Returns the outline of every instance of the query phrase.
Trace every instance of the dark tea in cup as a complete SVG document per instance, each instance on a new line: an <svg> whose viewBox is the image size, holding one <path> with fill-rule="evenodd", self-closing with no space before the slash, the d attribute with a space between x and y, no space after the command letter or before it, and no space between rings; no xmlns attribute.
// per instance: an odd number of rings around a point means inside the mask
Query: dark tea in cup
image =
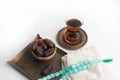
<svg viewBox="0 0 120 80"><path fill-rule="evenodd" d="M64 37L65 41L71 44L75 44L81 41L81 36L79 30L80 32L80 27L82 24L82 22L77 19L69 19L69 21L68 19L66 23L67 27L67 31L64 33Z"/></svg>

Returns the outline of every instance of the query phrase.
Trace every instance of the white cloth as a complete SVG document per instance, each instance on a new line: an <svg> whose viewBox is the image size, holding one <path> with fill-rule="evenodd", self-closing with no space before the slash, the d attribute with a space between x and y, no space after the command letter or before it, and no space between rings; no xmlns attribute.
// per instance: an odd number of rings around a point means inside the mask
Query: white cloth
<svg viewBox="0 0 120 80"><path fill-rule="evenodd" d="M70 76L69 80L116 80L111 72L107 66L106 63L100 63L93 65L90 69L81 71ZM71 53L69 53L63 57L62 58L62 63L63 61L62 66L63 68L72 64L74 64L81 61L88 59L91 60L89 59L93 59L100 58L97 53L94 47L95 46L91 46L91 47L80 49L82 50L75 51Z"/></svg>

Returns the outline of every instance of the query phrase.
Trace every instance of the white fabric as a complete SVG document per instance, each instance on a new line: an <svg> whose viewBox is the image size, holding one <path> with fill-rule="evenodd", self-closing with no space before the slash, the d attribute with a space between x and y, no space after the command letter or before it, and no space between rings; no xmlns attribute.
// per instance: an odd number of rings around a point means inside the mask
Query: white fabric
<svg viewBox="0 0 120 80"><path fill-rule="evenodd" d="M108 68L106 64L107 63L100 63L96 64L89 69L87 70L81 71L70 76L69 80L116 80L111 72ZM71 52L73 53L68 53L66 56L62 57L62 62L63 62L62 66L63 68L69 65L74 64L78 62L82 61L86 59L93 59L100 58L97 53L94 47L95 46L90 46L92 47L85 48L77 51Z"/></svg>

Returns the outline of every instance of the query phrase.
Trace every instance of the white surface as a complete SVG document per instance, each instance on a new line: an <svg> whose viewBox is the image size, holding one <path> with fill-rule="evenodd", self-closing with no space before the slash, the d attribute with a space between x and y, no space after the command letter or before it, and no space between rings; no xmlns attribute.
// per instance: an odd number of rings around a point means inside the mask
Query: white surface
<svg viewBox="0 0 120 80"><path fill-rule="evenodd" d="M112 72L117 76L118 80L120 80L119 73L120 75L120 50L119 52L120 40L120 27L120 0L0 0L0 46L1 44L0 51L0 80L27 80L29 79L25 77L6 63L9 59L10 60L24 48L29 42L33 40L37 33L39 33L42 37L46 37L52 40L56 43L57 46L66 51L68 52L71 50L67 50L59 46L56 41L56 35L59 30L65 26L65 20L66 18L75 17L79 19L80 17L84 20L84 24L82 27L87 33L89 38L87 43L84 47L90 46L91 45L95 45L99 54L104 58L113 58L115 62L108 64L111 69Z"/></svg>

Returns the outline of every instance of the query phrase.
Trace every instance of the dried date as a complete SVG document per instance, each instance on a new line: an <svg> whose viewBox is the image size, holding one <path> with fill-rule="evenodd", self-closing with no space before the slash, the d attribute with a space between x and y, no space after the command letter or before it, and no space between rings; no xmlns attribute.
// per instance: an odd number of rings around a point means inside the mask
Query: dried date
<svg viewBox="0 0 120 80"><path fill-rule="evenodd" d="M42 56L43 56L43 50L41 46L38 46L35 51L35 55L39 57Z"/></svg>
<svg viewBox="0 0 120 80"><path fill-rule="evenodd" d="M41 38L39 41L38 39L38 45L42 47L43 49L47 49L47 46Z"/></svg>
<svg viewBox="0 0 120 80"><path fill-rule="evenodd" d="M52 69L53 69L53 65L48 64L48 65L43 68L41 72L41 75L45 76L51 73Z"/></svg>
<svg viewBox="0 0 120 80"><path fill-rule="evenodd" d="M43 41L51 48L55 47L54 43L50 40L48 39L44 39Z"/></svg>
<svg viewBox="0 0 120 80"><path fill-rule="evenodd" d="M46 50L45 49L44 56L48 57L46 56L49 56L54 53L55 48L51 48Z"/></svg>

